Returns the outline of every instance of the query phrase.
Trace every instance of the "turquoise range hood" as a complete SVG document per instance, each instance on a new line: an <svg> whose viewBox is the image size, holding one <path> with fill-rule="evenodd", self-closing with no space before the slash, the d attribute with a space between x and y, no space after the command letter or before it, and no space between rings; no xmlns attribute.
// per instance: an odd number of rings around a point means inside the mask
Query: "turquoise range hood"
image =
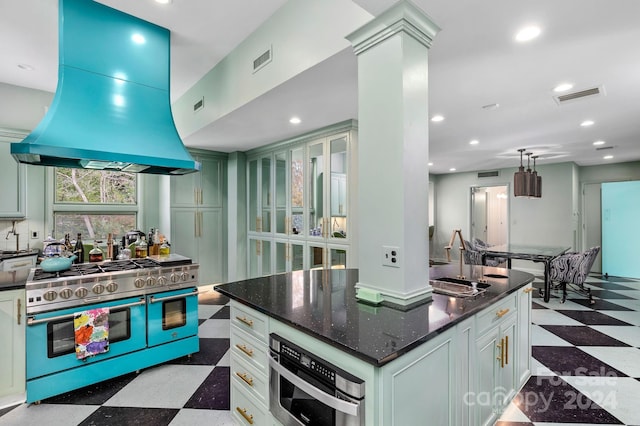
<svg viewBox="0 0 640 426"><path fill-rule="evenodd" d="M200 163L194 161L177 133L171 111L169 90L170 72L170 32L166 29L90 0L59 0L59 69L57 89L50 109L36 128L21 142L11 144L11 153L18 162L36 165L177 175L200 171Z"/></svg>

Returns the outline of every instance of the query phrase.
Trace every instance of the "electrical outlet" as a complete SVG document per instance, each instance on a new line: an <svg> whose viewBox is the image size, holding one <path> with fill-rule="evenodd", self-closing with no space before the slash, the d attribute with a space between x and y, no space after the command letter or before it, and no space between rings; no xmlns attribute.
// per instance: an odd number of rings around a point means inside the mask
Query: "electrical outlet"
<svg viewBox="0 0 640 426"><path fill-rule="evenodd" d="M32 231L31 234L31 238L34 239L38 239L39 237L38 232L36 231Z"/></svg>
<svg viewBox="0 0 640 426"><path fill-rule="evenodd" d="M400 268L400 264L399 247L391 246L382 246L382 265L385 266Z"/></svg>

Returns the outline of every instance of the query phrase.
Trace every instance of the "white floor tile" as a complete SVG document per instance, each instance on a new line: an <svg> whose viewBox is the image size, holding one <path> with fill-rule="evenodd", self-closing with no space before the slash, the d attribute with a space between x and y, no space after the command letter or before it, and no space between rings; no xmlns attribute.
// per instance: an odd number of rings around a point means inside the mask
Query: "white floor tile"
<svg viewBox="0 0 640 426"><path fill-rule="evenodd" d="M609 347L587 346L580 346L579 348L583 351L601 360L612 367L625 374L631 377L640 378L640 349L632 347Z"/></svg>
<svg viewBox="0 0 640 426"><path fill-rule="evenodd" d="M548 331L537 325L533 324L531 329L532 335L531 337L533 346L573 346L572 344L564 340L552 333Z"/></svg>
<svg viewBox="0 0 640 426"><path fill-rule="evenodd" d="M548 309L532 309L532 323L540 325L565 325L580 326L584 324L573 319L554 310Z"/></svg>
<svg viewBox="0 0 640 426"><path fill-rule="evenodd" d="M229 320L225 319L209 319L200 325L198 329L198 336L201 338L230 338L230 325Z"/></svg>
<svg viewBox="0 0 640 426"><path fill-rule="evenodd" d="M638 403L638 395L640 395L640 382L632 378L597 377L572 376L562 378L569 383L600 406L605 409L622 422L627 425L640 425L640 406ZM583 409L588 409L588 407L583 407ZM577 404L581 402L578 399Z"/></svg>
<svg viewBox="0 0 640 426"><path fill-rule="evenodd" d="M636 326L640 326L640 314L636 311L614 311L608 310L606 311L601 311L602 313L630 324Z"/></svg>
<svg viewBox="0 0 640 426"><path fill-rule="evenodd" d="M164 364L144 371L103 405L108 406L118 406L164 408L182 408L215 367L211 366L188 366Z"/></svg>
<svg viewBox="0 0 640 426"><path fill-rule="evenodd" d="M598 325L594 325L590 327L605 334L613 338L635 347L640 347L640 327L630 326L620 326Z"/></svg>
<svg viewBox="0 0 640 426"><path fill-rule="evenodd" d="M549 369L549 368L532 357L531 362L531 375L534 376L556 376L556 373L555 373Z"/></svg>
<svg viewBox="0 0 640 426"><path fill-rule="evenodd" d="M23 404L9 412L0 418L0 424L4 426L60 426L77 425L99 408L99 406L52 404L33 405Z"/></svg>
<svg viewBox="0 0 640 426"><path fill-rule="evenodd" d="M607 301L621 306L625 308L632 309L638 311L640 311L640 300L626 299L606 299ZM608 311L602 311L605 313Z"/></svg>
<svg viewBox="0 0 640 426"><path fill-rule="evenodd" d="M572 300L568 300L564 303L561 303L561 298L552 297L547 303L542 299L533 299L538 303L543 306L550 309L563 310L592 310L592 309L571 301Z"/></svg>
<svg viewBox="0 0 640 426"><path fill-rule="evenodd" d="M519 397L516 394L516 399L514 399L507 407L498 421L511 422L528 422L530 421L526 415L516 406L516 400Z"/></svg>
<svg viewBox="0 0 640 426"><path fill-rule="evenodd" d="M198 308L198 318L201 319L208 319L220 310L223 306L221 305L199 305Z"/></svg>
<svg viewBox="0 0 640 426"><path fill-rule="evenodd" d="M223 366L230 367L230 355L231 351L229 349L225 354L218 362L216 365L217 366Z"/></svg>
<svg viewBox="0 0 640 426"><path fill-rule="evenodd" d="M183 426L204 425L227 426L235 426L230 411L226 410L213 410L191 409L182 409L174 418L169 425L172 426Z"/></svg>

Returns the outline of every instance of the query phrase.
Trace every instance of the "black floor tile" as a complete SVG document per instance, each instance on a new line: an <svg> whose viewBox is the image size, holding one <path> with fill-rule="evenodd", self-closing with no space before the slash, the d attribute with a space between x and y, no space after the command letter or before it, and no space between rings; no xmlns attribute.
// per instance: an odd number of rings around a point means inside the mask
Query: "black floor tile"
<svg viewBox="0 0 640 426"><path fill-rule="evenodd" d="M602 299L635 299L623 294L612 291L609 289L599 289L591 288L591 294L595 297Z"/></svg>
<svg viewBox="0 0 640 426"><path fill-rule="evenodd" d="M591 274L589 275L599 279L604 280L615 282L620 282L624 283L629 282L638 282L638 280L622 277L611 276L611 275L608 276L596 274Z"/></svg>
<svg viewBox="0 0 640 426"><path fill-rule="evenodd" d="M587 298L576 299L570 298L568 300L581 305L587 307L597 310L608 310L627 311L631 311L633 310L611 302L601 299L594 299L596 304L590 304Z"/></svg>
<svg viewBox="0 0 640 426"><path fill-rule="evenodd" d="M533 422L545 422L583 424L623 424L619 420L560 378L555 376L532 376L517 395L514 400L519 409Z"/></svg>
<svg viewBox="0 0 640 426"><path fill-rule="evenodd" d="M226 338L199 338L200 348L199 352L191 355L191 357L182 357L168 362L168 364L191 365L216 365L229 349L230 345L230 339Z"/></svg>
<svg viewBox="0 0 640 426"><path fill-rule="evenodd" d="M532 346L532 356L556 374L560 376L596 376L619 377L627 377L627 375L619 371L600 360L573 346Z"/></svg>
<svg viewBox="0 0 640 426"><path fill-rule="evenodd" d="M205 305L225 305L229 303L229 298L214 290L213 290L198 294L198 303Z"/></svg>
<svg viewBox="0 0 640 426"><path fill-rule="evenodd" d="M532 309L549 309L543 305L533 301L532 304Z"/></svg>
<svg viewBox="0 0 640 426"><path fill-rule="evenodd" d="M102 426L125 425L144 425L165 426L169 424L179 411L178 409L152 408L113 407L110 406L102 406L83 421L79 426Z"/></svg>
<svg viewBox="0 0 640 426"><path fill-rule="evenodd" d="M591 282L586 281L584 285L593 289L591 290L596 290L596 288L600 288L608 290L634 290L631 288L627 285L622 285L615 283L605 281Z"/></svg>
<svg viewBox="0 0 640 426"><path fill-rule="evenodd" d="M101 382L59 395L43 400L42 403L53 404L93 405L102 405L124 387L137 377L137 373L131 373Z"/></svg>
<svg viewBox="0 0 640 426"><path fill-rule="evenodd" d="M209 319L230 319L230 306L224 306Z"/></svg>
<svg viewBox="0 0 640 426"><path fill-rule="evenodd" d="M207 319L198 319L198 326L202 325L206 320Z"/></svg>
<svg viewBox="0 0 640 426"><path fill-rule="evenodd" d="M587 326L545 325L541 325L541 327L572 344L578 346L619 346L628 347L629 345Z"/></svg>
<svg viewBox="0 0 640 426"><path fill-rule="evenodd" d="M229 410L230 406L230 371L229 367L216 367L205 380L187 402L183 408Z"/></svg>
<svg viewBox="0 0 640 426"><path fill-rule="evenodd" d="M586 325L610 325L631 326L632 324L627 323L597 311L590 311L568 310L556 310L560 313L569 317Z"/></svg>
<svg viewBox="0 0 640 426"><path fill-rule="evenodd" d="M15 408L21 405L19 404L17 405L11 406L0 409L0 417L1 417L5 414L9 412Z"/></svg>

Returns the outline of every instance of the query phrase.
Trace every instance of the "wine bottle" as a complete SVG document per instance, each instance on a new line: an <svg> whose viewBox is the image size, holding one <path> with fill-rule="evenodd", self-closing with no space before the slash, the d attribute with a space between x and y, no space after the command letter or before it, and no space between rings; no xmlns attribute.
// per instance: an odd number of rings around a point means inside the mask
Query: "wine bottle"
<svg viewBox="0 0 640 426"><path fill-rule="evenodd" d="M74 262L74 263L78 264L84 262L84 247L83 243L81 239L81 233L78 233L77 236L75 245L74 249L74 253L77 257Z"/></svg>

